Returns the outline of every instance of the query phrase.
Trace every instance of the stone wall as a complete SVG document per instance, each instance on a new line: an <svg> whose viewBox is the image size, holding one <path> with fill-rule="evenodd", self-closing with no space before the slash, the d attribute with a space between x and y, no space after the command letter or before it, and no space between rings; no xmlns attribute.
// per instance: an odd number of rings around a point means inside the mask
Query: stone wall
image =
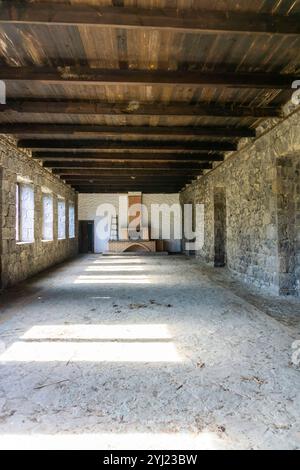
<svg viewBox="0 0 300 470"><path fill-rule="evenodd" d="M279 267L279 290L280 294L295 294L300 295L300 177L300 168L299 154L294 155L279 158L277 162L277 198L278 220L278 245Z"/></svg>
<svg viewBox="0 0 300 470"><path fill-rule="evenodd" d="M7 287L25 279L49 267L77 254L78 250L77 231L76 226L76 237L71 240L68 236L68 208L70 203L75 205L75 211L77 215L77 196L75 192L47 170L42 167L39 163L31 158L30 153L17 148L13 139L0 136L0 210L1 222L0 226L1 266L1 287ZM16 182L21 177L30 181L34 189L34 243L16 243ZM42 241L42 192L45 188L52 192L54 205L54 236L52 241ZM66 240L57 240L57 196L65 197L66 205Z"/></svg>
<svg viewBox="0 0 300 470"><path fill-rule="evenodd" d="M216 237L217 230L215 216L216 195L223 191L225 196L224 206L226 210L225 232L224 237L226 245L226 263L229 269L245 281L266 289L274 293L299 294L300 290L300 155L300 112L299 110L251 141L247 141L239 151L227 156L225 161L187 187L180 195L181 203L204 204L205 209L204 240L204 247L196 253L197 258L212 265L217 265Z"/></svg>

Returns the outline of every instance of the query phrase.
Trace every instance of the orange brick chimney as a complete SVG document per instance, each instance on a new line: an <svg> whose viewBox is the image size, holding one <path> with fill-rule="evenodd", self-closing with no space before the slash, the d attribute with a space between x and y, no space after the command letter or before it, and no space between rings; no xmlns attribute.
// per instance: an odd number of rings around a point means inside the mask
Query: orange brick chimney
<svg viewBox="0 0 300 470"><path fill-rule="evenodd" d="M134 220L138 221L136 222L137 231L141 230L142 224L142 193L128 193L128 214L129 212L128 220L128 224L129 224ZM130 208L136 205L140 206L140 211L135 213L136 214L130 215Z"/></svg>

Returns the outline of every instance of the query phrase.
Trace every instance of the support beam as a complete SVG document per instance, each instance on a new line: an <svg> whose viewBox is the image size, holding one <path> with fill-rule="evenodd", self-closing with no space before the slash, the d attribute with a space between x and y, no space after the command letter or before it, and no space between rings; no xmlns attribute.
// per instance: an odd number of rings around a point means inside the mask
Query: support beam
<svg viewBox="0 0 300 470"><path fill-rule="evenodd" d="M126 163L120 162L66 162L68 163L60 162L55 163L57 164L49 163L42 165L48 168L73 168L106 169L140 169L166 169L164 170L173 169L201 169L210 168L211 164L208 162L151 162L139 162L131 161Z"/></svg>
<svg viewBox="0 0 300 470"><path fill-rule="evenodd" d="M140 169L145 169L166 168L170 162L161 162L161 165L143 165L144 162L136 161L134 165L130 164L129 165L125 162L116 166L113 164L109 163L102 165L96 164L98 163L88 162L47 162L47 161L43 163L44 168L59 169L79 169L83 168L94 169L107 169L116 168L121 169L125 168L129 169L133 168ZM198 168L203 169L210 168L211 164L209 161L205 162L196 162L196 166L194 161L184 161L174 166L174 168L183 169L187 167L190 168ZM170 163L176 163L175 161ZM172 169L172 167L168 169Z"/></svg>
<svg viewBox="0 0 300 470"><path fill-rule="evenodd" d="M215 153L127 153L123 152L119 153L111 152L107 153L103 152L73 153L75 152L48 152L38 151L32 153L32 158L44 161L44 166L49 167L56 166L56 163L60 163L67 166L72 162L107 162L120 161L118 162L137 161L141 162L144 161L159 161L163 162L172 161L184 162L223 161L225 157L221 154Z"/></svg>
<svg viewBox="0 0 300 470"><path fill-rule="evenodd" d="M41 101L20 99L13 101L9 100L6 105L0 105L0 112L13 111L24 114L64 114L68 115L72 114L79 115L105 115L122 116L126 115L137 116L190 116L199 117L203 116L240 118L241 117L264 118L281 117L282 113L281 109L274 107L253 107L242 106L232 103L228 103L223 105L202 103L193 105L183 103L157 104L147 103L141 103L137 101L122 103L116 103L81 101Z"/></svg>
<svg viewBox="0 0 300 470"><path fill-rule="evenodd" d="M181 189L186 185L184 184L182 185L175 185L168 186L164 185L152 186L147 187L140 185L141 186L129 187L128 185L112 186L107 185L99 186L72 186L77 192L82 193L128 193L128 191L137 191L150 194L169 193L167 194L175 193L179 193Z"/></svg>
<svg viewBox="0 0 300 470"><path fill-rule="evenodd" d="M159 9L151 9L127 7L102 7L94 5L70 5L47 3L31 3L25 6L23 1L2 1L0 5L0 24L11 24L46 25L50 26L63 25L80 26L78 25L131 29L154 30L158 29L177 32L196 33L236 33L275 34L292 35L299 34L299 15L286 16L247 12L219 11L195 10L197 9L181 10L169 8Z"/></svg>
<svg viewBox="0 0 300 470"><path fill-rule="evenodd" d="M132 186L125 184L119 184L115 185L107 184L93 185L89 186L83 185L70 185L75 189L80 192L91 192L89 193L98 192L107 192L107 191L115 193L133 191L131 192L139 191L143 193L147 191L148 193L157 192L172 192L176 193L187 184L190 184L187 182L185 183L166 185L161 184L151 186L139 185Z"/></svg>
<svg viewBox="0 0 300 470"><path fill-rule="evenodd" d="M123 186L127 185L132 186L144 185L145 187L159 185L165 186L178 184L179 185L186 184L194 178L173 178L168 180L160 178L155 178L152 182L139 178L134 179L130 179L130 176L125 179L118 178L118 179L109 178L79 179L78 180L74 179L67 179L64 181L68 184L73 185L75 184L79 186L80 185L90 186L91 185L95 186L100 184L101 186L105 184L113 186L120 185L122 184Z"/></svg>
<svg viewBox="0 0 300 470"><path fill-rule="evenodd" d="M182 171L170 172L167 176L165 171L159 172L153 172L149 180L149 173L143 173L135 171L119 173L117 172L109 172L109 170L106 170L94 172L74 174L67 170L59 174L64 179L72 181L80 181L84 180L89 181L99 180L112 181L117 181L121 180L126 181L130 181L132 184L136 181L144 181L150 183L157 180L167 184L169 182L174 180L190 178L194 178L196 173L197 176L202 171L195 171L195 170L187 172Z"/></svg>
<svg viewBox="0 0 300 470"><path fill-rule="evenodd" d="M184 171L171 172L168 178L166 178L165 171L159 172L155 171L149 180L149 173L144 173L137 171L119 172L109 173L109 170L102 170L104 171L91 172L88 174L71 174L66 178L69 180L80 180L91 181L101 180L103 183L103 177L107 181L117 182L120 181L127 181L133 183L138 181L142 181L146 183L152 184L153 182L160 181L164 183L168 183L170 181L186 179L188 177L194 177L194 169L192 172ZM66 170L65 173L69 173L69 170ZM199 172L197 170L197 175Z"/></svg>
<svg viewBox="0 0 300 470"><path fill-rule="evenodd" d="M254 129L237 127L204 126L200 127L182 126L116 126L89 125L79 124L62 124L18 123L14 124L10 123L0 123L0 134L15 134L30 135L34 134L51 135L71 135L75 137L82 135L117 136L122 137L123 135L134 136L140 135L163 136L208 136L229 137L255 137L256 133Z"/></svg>
<svg viewBox="0 0 300 470"><path fill-rule="evenodd" d="M52 173L58 175L63 179L68 179L69 176L80 177L87 177L88 179L92 179L96 177L96 176L105 178L106 177L131 176L148 175L149 178L155 178L156 175L165 176L171 178L174 176L181 176L192 177L201 174L202 170L200 169L167 169L163 168L161 169L157 168L139 169L129 169L123 166L123 169L57 169L53 169Z"/></svg>
<svg viewBox="0 0 300 470"><path fill-rule="evenodd" d="M12 67L1 64L0 73L0 80L16 82L30 81L31 82L39 82L47 84L67 84L69 83L81 85L124 85L153 86L166 85L171 86L206 87L268 89L286 89L291 90L292 84L299 76L284 74L260 73L247 73L233 72L229 73L214 71L216 72L186 71L147 70L115 69L103 69L91 68L84 66L80 67L73 66L55 67Z"/></svg>
<svg viewBox="0 0 300 470"><path fill-rule="evenodd" d="M148 178L148 182L152 182L157 179L162 180L162 182L166 184L171 181L180 179L189 179L194 178L202 174L203 170L200 169L180 170L181 169L165 171L167 170L155 171L141 172L141 170L125 170L119 173L117 170L103 169L80 170L76 169L54 169L53 174L57 175L62 179L70 181L103 179L101 180L121 180L133 182L138 179L147 180ZM211 168L207 168L208 171Z"/></svg>
<svg viewBox="0 0 300 470"><path fill-rule="evenodd" d="M18 148L39 149L68 149L73 150L77 149L84 150L90 149L107 150L143 150L147 149L151 150L180 150L185 151L189 150L218 151L235 151L237 148L237 144L229 142L215 141L208 141L196 142L186 141L182 142L174 141L153 141L149 140L145 141L110 141L86 139L76 140L31 139L23 139L18 142Z"/></svg>

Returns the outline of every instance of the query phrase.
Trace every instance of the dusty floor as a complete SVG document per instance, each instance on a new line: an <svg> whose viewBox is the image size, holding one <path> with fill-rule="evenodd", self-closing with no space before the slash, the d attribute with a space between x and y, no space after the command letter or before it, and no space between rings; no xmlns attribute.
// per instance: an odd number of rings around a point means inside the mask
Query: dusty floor
<svg viewBox="0 0 300 470"><path fill-rule="evenodd" d="M82 448L121 449L230 448L291 449L300 448L300 368L292 363L292 343L300 337L300 302L258 297L231 280L223 271L214 272L182 257L103 257L90 255L59 267L2 295L0 299L0 447Z"/></svg>

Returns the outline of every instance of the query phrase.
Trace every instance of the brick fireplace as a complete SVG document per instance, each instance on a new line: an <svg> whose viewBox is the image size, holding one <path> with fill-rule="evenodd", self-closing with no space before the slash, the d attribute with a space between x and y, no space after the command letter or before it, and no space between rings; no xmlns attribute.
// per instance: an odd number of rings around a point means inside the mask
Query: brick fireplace
<svg viewBox="0 0 300 470"><path fill-rule="evenodd" d="M117 239L115 237L109 241L109 252L115 253L128 252L156 252L156 241L154 241L149 238L150 230L149 226L143 226L142 201L142 193L128 193L128 217L126 226L118 227L118 234Z"/></svg>

